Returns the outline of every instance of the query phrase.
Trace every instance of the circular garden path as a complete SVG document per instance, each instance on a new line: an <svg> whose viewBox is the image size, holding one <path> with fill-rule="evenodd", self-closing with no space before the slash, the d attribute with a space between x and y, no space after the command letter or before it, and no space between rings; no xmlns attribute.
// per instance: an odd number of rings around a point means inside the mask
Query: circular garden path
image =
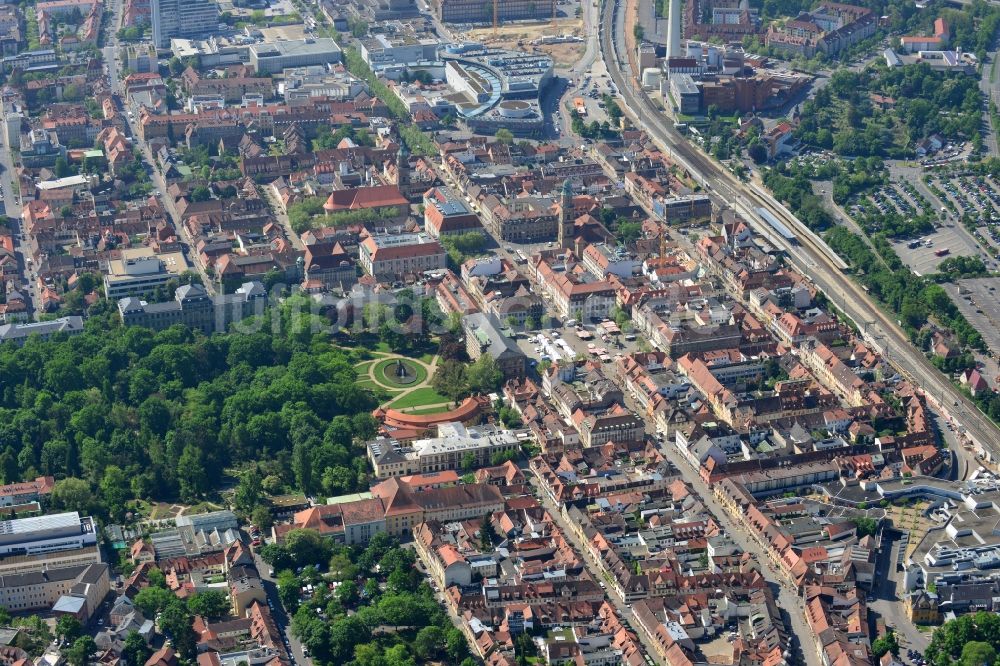
<svg viewBox="0 0 1000 666"><path fill-rule="evenodd" d="M369 380L377 386L392 392L392 397L382 406L384 407L419 389L428 387L436 369L439 357L435 355L429 363L413 358L400 355L381 352L372 352L376 360L367 366L366 371ZM401 363L404 369L403 375L397 374ZM421 405L413 409L431 407L435 405Z"/></svg>

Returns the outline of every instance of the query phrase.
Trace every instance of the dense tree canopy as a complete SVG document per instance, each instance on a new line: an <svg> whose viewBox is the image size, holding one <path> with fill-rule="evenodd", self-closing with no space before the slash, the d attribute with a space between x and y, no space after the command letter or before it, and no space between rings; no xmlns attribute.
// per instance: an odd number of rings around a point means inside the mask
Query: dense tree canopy
<svg viewBox="0 0 1000 666"><path fill-rule="evenodd" d="M329 560L329 571L324 577L314 566L307 566L298 576L288 569L279 575L279 592L287 609L293 612L291 627L293 632L309 650L314 659L323 663L369 666L425 663L436 659L449 664L464 664L470 653L464 634L452 625L414 565L416 558L412 549L402 547L383 532L373 537L365 548L336 546ZM313 584L314 591L301 600L299 590L306 584ZM323 581L336 581L333 589ZM291 558L297 564L303 560Z"/></svg>
<svg viewBox="0 0 1000 666"><path fill-rule="evenodd" d="M925 652L925 657L931 666L976 666L993 665L997 663L997 652L1000 648L1000 616L989 612L984 611L973 614L968 614L947 622L935 631L931 641Z"/></svg>
<svg viewBox="0 0 1000 666"><path fill-rule="evenodd" d="M918 276L905 267L884 237L876 236L871 240L878 251L878 256L858 237L843 227L835 227L826 236L827 243L860 275L859 280L868 287L871 293L885 303L900 316L900 320L913 336L926 323L929 316L933 316L939 323L953 331L963 344L980 349L984 344L981 336L962 315L943 288L924 277Z"/></svg>
<svg viewBox="0 0 1000 666"><path fill-rule="evenodd" d="M354 447L375 431L369 412L376 405L370 392L355 385L355 366L363 352L348 352L330 345L327 335L310 330L311 316L283 314L277 327L268 322L259 332L222 334L206 337L179 326L157 333L141 328L120 328L110 316L90 320L84 333L70 340L30 341L22 348L0 346L0 483L53 474L58 480L52 499L57 508L103 511L120 518L131 498L195 500L216 488L222 469L256 463L262 477L276 476L279 486L295 486L308 493L320 491L328 468L344 468L352 488L367 482L365 460Z"/></svg>
<svg viewBox="0 0 1000 666"><path fill-rule="evenodd" d="M915 142L934 133L940 133L947 137L972 139L979 131L982 104L977 79L973 77L953 77L946 73L932 71L928 65L920 64L900 68L870 67L861 73L841 68L833 74L828 85L817 91L815 97L804 104L796 135L809 146L833 150L841 155L862 157L875 156L898 158L912 155ZM892 103L874 103L871 95L891 99Z"/></svg>

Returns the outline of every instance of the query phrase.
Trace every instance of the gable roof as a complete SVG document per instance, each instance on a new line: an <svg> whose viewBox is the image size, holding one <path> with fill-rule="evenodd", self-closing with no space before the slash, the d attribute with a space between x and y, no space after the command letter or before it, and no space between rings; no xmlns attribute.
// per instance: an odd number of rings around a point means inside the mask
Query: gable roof
<svg viewBox="0 0 1000 666"><path fill-rule="evenodd" d="M372 187L354 188L342 190L336 190L330 194L323 207L327 212L334 212L348 210L360 210L393 206L409 207L409 202L402 194L396 185L383 185Z"/></svg>

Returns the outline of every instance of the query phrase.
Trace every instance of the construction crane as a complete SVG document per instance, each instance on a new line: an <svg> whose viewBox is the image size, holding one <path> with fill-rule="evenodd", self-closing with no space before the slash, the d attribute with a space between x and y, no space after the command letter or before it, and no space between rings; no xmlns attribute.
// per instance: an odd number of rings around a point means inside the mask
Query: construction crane
<svg viewBox="0 0 1000 666"><path fill-rule="evenodd" d="M499 11L499 0L493 0L493 37L496 38L498 37Z"/></svg>

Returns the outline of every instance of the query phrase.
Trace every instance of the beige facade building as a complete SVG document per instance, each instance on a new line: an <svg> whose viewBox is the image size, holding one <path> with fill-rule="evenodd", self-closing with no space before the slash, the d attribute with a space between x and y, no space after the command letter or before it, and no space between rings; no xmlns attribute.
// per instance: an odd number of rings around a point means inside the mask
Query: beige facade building
<svg viewBox="0 0 1000 666"><path fill-rule="evenodd" d="M433 8L439 19L445 22L468 23L491 23L494 18L494 7L492 3L485 3L480 0L438 0L433 3ZM499 0L497 8L497 17L500 22L526 19L555 18L555 0Z"/></svg>
<svg viewBox="0 0 1000 666"><path fill-rule="evenodd" d="M408 275L414 275L428 271L446 268L446 253L440 243L424 233L403 233L401 234L380 234L370 236L359 245L359 262L366 272L380 281L396 281Z"/></svg>
<svg viewBox="0 0 1000 666"><path fill-rule="evenodd" d="M504 504L503 496L495 486L484 484L465 484L458 486L415 491L395 476L374 486L371 492L385 502L386 532L392 536L408 535L419 523L429 521L448 522L482 517L501 510Z"/></svg>
<svg viewBox="0 0 1000 666"><path fill-rule="evenodd" d="M461 469L466 457L470 455L474 458L476 467L488 466L493 456L499 454L517 453L519 445L515 432L493 426L467 427L460 423L439 423L437 437L421 439L405 444L391 438L383 437L367 442L368 456L372 463L376 477L380 479L391 477Z"/></svg>
<svg viewBox="0 0 1000 666"><path fill-rule="evenodd" d="M91 616L110 591L109 566L102 562L41 571L0 576L0 606L14 613L49 611L59 603L59 610L76 615L85 621Z"/></svg>

